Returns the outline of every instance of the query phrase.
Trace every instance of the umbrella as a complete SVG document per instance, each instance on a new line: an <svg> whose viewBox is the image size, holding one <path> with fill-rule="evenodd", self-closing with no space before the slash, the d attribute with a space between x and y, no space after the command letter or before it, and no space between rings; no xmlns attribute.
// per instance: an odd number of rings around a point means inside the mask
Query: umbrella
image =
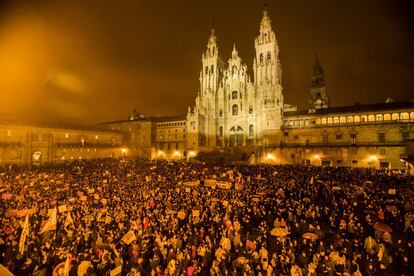
<svg viewBox="0 0 414 276"><path fill-rule="evenodd" d="M312 201L307 197L303 199L304 202L309 203Z"/></svg>
<svg viewBox="0 0 414 276"><path fill-rule="evenodd" d="M272 229L270 233L272 236L281 237L287 236L289 233L287 229L279 227L275 227L277 228Z"/></svg>
<svg viewBox="0 0 414 276"><path fill-rule="evenodd" d="M396 206L394 205L388 205L386 206L386 210L388 210L390 212L397 212L398 211Z"/></svg>
<svg viewBox="0 0 414 276"><path fill-rule="evenodd" d="M376 212L375 211L371 209L366 209L368 210L364 210L364 213L369 214L376 214Z"/></svg>
<svg viewBox="0 0 414 276"><path fill-rule="evenodd" d="M90 262L86 261L82 261L78 267L78 270L77 271L79 276L82 276L87 275L88 268L93 268L93 266Z"/></svg>
<svg viewBox="0 0 414 276"><path fill-rule="evenodd" d="M85 215L83 218L83 220L88 221L93 221L94 219L95 218L91 215Z"/></svg>
<svg viewBox="0 0 414 276"><path fill-rule="evenodd" d="M303 234L303 238L311 240L316 240L320 238L316 235L316 234L308 232L308 233Z"/></svg>
<svg viewBox="0 0 414 276"><path fill-rule="evenodd" d="M375 230L379 232L392 232L392 228L386 224L382 223L380 223L376 222L373 227L374 227Z"/></svg>
<svg viewBox="0 0 414 276"><path fill-rule="evenodd" d="M14 274L9 271L6 267L1 264L0 265L0 275L9 276L13 276Z"/></svg>

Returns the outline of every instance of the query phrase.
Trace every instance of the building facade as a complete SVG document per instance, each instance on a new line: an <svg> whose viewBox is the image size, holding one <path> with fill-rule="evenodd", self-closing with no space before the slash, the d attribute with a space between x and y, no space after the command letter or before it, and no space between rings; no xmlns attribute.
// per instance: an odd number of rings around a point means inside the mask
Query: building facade
<svg viewBox="0 0 414 276"><path fill-rule="evenodd" d="M279 49L275 34L272 28L270 19L265 9L260 25L259 33L255 40L255 56L253 60L253 67L254 81L249 74L247 68L239 56L235 45L227 64L221 59L216 35L213 29L209 38L206 49L202 56L202 68L200 74L200 88L193 109L189 108L187 118L187 148L194 150L210 150L218 147L222 148L248 146L254 147L262 145L266 134L275 132L281 128L284 102L283 97L281 79L282 72L279 57Z"/></svg>
<svg viewBox="0 0 414 276"><path fill-rule="evenodd" d="M122 153L122 133L107 131L102 131L90 128L80 129L57 127L30 126L15 124L3 124L0 124L0 165L8 164L29 165L40 165L50 163L58 163L78 159L89 159L100 158L119 157Z"/></svg>
<svg viewBox="0 0 414 276"><path fill-rule="evenodd" d="M357 166L381 168L405 168L405 162L401 158L405 152L404 141L413 136L414 118L414 102L395 102L391 100L379 104L331 107L324 71L317 55L312 70L308 109L298 111L296 107L284 103L281 80L282 71L279 59L279 49L270 19L265 9L260 25L259 34L255 40L255 56L253 62L253 78L248 74L246 65L242 63L235 46L227 63L223 62L220 56L217 38L213 29L209 38L206 49L202 56L202 69L200 73L200 88L193 109L189 108L187 118L187 148L196 151L211 151L219 149L233 151L235 147L260 156L256 159L263 162L294 163L333 166Z"/></svg>

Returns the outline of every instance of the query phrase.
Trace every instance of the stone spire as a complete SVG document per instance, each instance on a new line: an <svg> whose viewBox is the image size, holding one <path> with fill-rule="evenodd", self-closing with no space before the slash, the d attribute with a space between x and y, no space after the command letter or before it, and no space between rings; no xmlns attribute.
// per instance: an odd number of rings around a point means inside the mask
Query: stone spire
<svg viewBox="0 0 414 276"><path fill-rule="evenodd" d="M326 82L325 81L324 72L322 67L319 62L318 54L316 52L315 54L315 59L311 77L312 81L312 87L316 87L325 86Z"/></svg>
<svg viewBox="0 0 414 276"><path fill-rule="evenodd" d="M271 20L269 16L268 15L267 8L266 4L263 11L263 15L260 26L260 30L263 31L270 29L271 29Z"/></svg>
<svg viewBox="0 0 414 276"><path fill-rule="evenodd" d="M238 52L236 48L235 43L233 44L232 57L237 57L238 56Z"/></svg>

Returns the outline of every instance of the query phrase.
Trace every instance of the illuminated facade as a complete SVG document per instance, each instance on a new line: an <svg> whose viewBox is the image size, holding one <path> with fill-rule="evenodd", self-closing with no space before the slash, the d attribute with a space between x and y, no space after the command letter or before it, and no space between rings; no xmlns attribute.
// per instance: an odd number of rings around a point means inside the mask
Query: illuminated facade
<svg viewBox="0 0 414 276"><path fill-rule="evenodd" d="M284 113L284 124L276 139L270 146L268 150L273 152L279 159L280 163L297 163L319 165L336 166L388 168L405 168L405 162L401 160L406 154L405 142L414 136L414 102L389 102L387 103L347 106L322 109L287 112Z"/></svg>
<svg viewBox="0 0 414 276"><path fill-rule="evenodd" d="M119 157L122 153L122 142L123 138L121 133L108 131L102 131L90 128L84 129L79 129L56 127L30 126L15 124L0 124L0 165L9 164L28 165L52 163L58 163L78 159L89 159L100 158Z"/></svg>
<svg viewBox="0 0 414 276"><path fill-rule="evenodd" d="M187 129L188 135L187 148L194 150L205 150L218 148L249 146L253 147L262 145L265 141L265 136L281 128L284 102L282 91L281 76L282 72L279 57L279 49L275 34L272 28L270 19L265 9L260 25L259 35L255 38L255 56L253 62L254 82L248 73L247 66L242 62L235 45L227 63L223 62L219 53L219 48L214 30L213 29L207 43L207 48L202 55L202 67L199 78L200 84L200 89L193 109L189 108L187 118Z"/></svg>

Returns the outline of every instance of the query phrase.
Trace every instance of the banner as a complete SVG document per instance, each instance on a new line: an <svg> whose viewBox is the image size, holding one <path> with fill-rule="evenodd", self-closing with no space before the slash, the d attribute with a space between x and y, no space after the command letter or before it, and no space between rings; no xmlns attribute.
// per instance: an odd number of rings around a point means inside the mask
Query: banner
<svg viewBox="0 0 414 276"><path fill-rule="evenodd" d="M136 238L135 234L133 230L130 230L122 239L123 242L129 245L132 242L136 240Z"/></svg>
<svg viewBox="0 0 414 276"><path fill-rule="evenodd" d="M184 182L183 184L187 187L192 187L199 186L200 184L200 180L195 180L197 181L192 181Z"/></svg>
<svg viewBox="0 0 414 276"><path fill-rule="evenodd" d="M192 214L193 216L197 216L198 217L200 215L200 211L198 210L192 210Z"/></svg>
<svg viewBox="0 0 414 276"><path fill-rule="evenodd" d="M217 187L223 189L229 189L231 188L231 184L230 182L218 181L217 182Z"/></svg>
<svg viewBox="0 0 414 276"><path fill-rule="evenodd" d="M110 276L113 276L120 275L122 271L122 264L120 265L119 266L112 270L111 269Z"/></svg>
<svg viewBox="0 0 414 276"><path fill-rule="evenodd" d="M391 195L396 195L396 189L388 189L388 194Z"/></svg>
<svg viewBox="0 0 414 276"><path fill-rule="evenodd" d="M236 183L235 184L235 189L238 191L242 191L243 190L243 186L242 183L238 182Z"/></svg>
<svg viewBox="0 0 414 276"><path fill-rule="evenodd" d="M3 193L2 195L2 199L6 200L10 200L13 196L13 194L7 193Z"/></svg>
<svg viewBox="0 0 414 276"><path fill-rule="evenodd" d="M19 251L23 256L24 251L24 247L29 230L29 217L27 214L26 217L23 227L19 243Z"/></svg>
<svg viewBox="0 0 414 276"><path fill-rule="evenodd" d="M206 187L215 188L217 184L217 181L214 179L205 179L204 182L204 186Z"/></svg>
<svg viewBox="0 0 414 276"><path fill-rule="evenodd" d="M67 211L67 209L66 205L62 205L58 207L59 214L60 213L62 213Z"/></svg>

